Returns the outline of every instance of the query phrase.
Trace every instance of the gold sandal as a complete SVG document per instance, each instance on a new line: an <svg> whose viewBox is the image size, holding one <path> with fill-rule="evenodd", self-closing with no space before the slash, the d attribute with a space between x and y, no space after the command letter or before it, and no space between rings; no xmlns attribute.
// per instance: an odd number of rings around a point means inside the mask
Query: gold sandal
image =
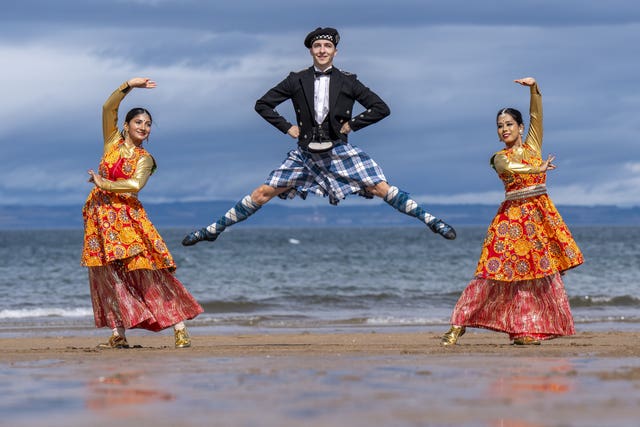
<svg viewBox="0 0 640 427"><path fill-rule="evenodd" d="M466 328L463 326L457 326L453 325L448 332L443 335L440 343L444 346L451 346L456 344L458 339L466 332Z"/></svg>
<svg viewBox="0 0 640 427"><path fill-rule="evenodd" d="M175 348L186 348L191 346L191 339L185 327L184 329L178 330L174 330L175 342Z"/></svg>
<svg viewBox="0 0 640 427"><path fill-rule="evenodd" d="M523 337L515 338L513 342L514 345L539 345L541 344L540 340L534 338L529 336L525 336Z"/></svg>
<svg viewBox="0 0 640 427"><path fill-rule="evenodd" d="M98 344L97 348L118 348L116 349L125 348L129 348L129 345L126 339L126 337L118 335L112 334L108 341L109 342Z"/></svg>

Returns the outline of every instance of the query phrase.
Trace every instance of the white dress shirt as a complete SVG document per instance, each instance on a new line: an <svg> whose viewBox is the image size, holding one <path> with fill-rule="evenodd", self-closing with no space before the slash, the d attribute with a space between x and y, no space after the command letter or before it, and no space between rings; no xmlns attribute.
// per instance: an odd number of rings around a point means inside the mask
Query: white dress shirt
<svg viewBox="0 0 640 427"><path fill-rule="evenodd" d="M314 99L315 119L318 124L322 123L326 117L329 111L329 93L330 75L321 75L316 77L315 76L314 87ZM320 70L314 67L316 71L320 71ZM332 68L330 66L326 71Z"/></svg>

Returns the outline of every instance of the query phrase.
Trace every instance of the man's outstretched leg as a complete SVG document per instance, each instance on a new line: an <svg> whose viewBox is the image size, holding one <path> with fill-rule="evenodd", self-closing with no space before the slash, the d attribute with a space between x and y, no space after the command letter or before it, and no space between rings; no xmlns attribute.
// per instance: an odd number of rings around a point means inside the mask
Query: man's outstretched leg
<svg viewBox="0 0 640 427"><path fill-rule="evenodd" d="M426 224L434 233L438 233L446 239L451 240L456 239L456 233L454 229L443 221L431 215L421 207L415 201L409 197L409 194L400 190L394 186L382 185L378 184L377 191L372 192L375 194L389 187L383 197L387 203L399 211L406 214L417 218Z"/></svg>
<svg viewBox="0 0 640 427"><path fill-rule="evenodd" d="M214 223L208 226L190 233L182 241L183 246L190 246L204 240L209 241L215 241L217 238L227 227L244 220L257 211L261 206L254 202L249 194L247 195L233 207L226 212L224 216Z"/></svg>
<svg viewBox="0 0 640 427"><path fill-rule="evenodd" d="M202 241L215 241L220 234L228 227L244 220L256 212L263 205L277 195L287 190L287 188L276 188L263 185L254 190L251 195L247 195L216 222L208 226L190 233L183 239L182 244L185 246L190 246Z"/></svg>

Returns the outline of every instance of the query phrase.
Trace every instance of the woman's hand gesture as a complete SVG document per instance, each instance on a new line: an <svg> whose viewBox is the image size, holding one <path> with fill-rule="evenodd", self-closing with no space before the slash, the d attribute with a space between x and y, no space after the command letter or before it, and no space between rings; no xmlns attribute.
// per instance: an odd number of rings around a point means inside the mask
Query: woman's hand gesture
<svg viewBox="0 0 640 427"><path fill-rule="evenodd" d="M148 78L139 77L135 77L128 80L127 83L131 88L155 88L156 86L156 82L151 80Z"/></svg>
<svg viewBox="0 0 640 427"><path fill-rule="evenodd" d="M551 170L556 169L556 165L552 164L552 161L556 159L554 155L549 155L547 159L541 164L540 169L541 172L546 172L547 170Z"/></svg>
<svg viewBox="0 0 640 427"><path fill-rule="evenodd" d="M101 186L104 182L104 178L97 174L92 170L88 170L89 177L88 182L93 183L96 187L101 188Z"/></svg>
<svg viewBox="0 0 640 427"><path fill-rule="evenodd" d="M527 77L523 78L514 80L514 82L524 86L533 86L536 82L535 78L531 77Z"/></svg>

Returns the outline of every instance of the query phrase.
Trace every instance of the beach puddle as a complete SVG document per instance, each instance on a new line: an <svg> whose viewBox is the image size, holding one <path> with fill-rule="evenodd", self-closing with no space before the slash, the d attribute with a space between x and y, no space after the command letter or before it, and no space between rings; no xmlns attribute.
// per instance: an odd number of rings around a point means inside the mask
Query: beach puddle
<svg viewBox="0 0 640 427"><path fill-rule="evenodd" d="M91 359L78 363L55 360L34 361L0 365L0 392L5 397L0 405L0 418L9 425L35 426L102 426L131 423L141 426L195 426L208 425L273 427L300 426L379 426L449 425L516 427L533 427L553 425L602 425L633 426L637 425L640 360L608 358L589 359L488 356L397 356L307 356L212 358L157 357L150 360L133 358L122 361Z"/></svg>

